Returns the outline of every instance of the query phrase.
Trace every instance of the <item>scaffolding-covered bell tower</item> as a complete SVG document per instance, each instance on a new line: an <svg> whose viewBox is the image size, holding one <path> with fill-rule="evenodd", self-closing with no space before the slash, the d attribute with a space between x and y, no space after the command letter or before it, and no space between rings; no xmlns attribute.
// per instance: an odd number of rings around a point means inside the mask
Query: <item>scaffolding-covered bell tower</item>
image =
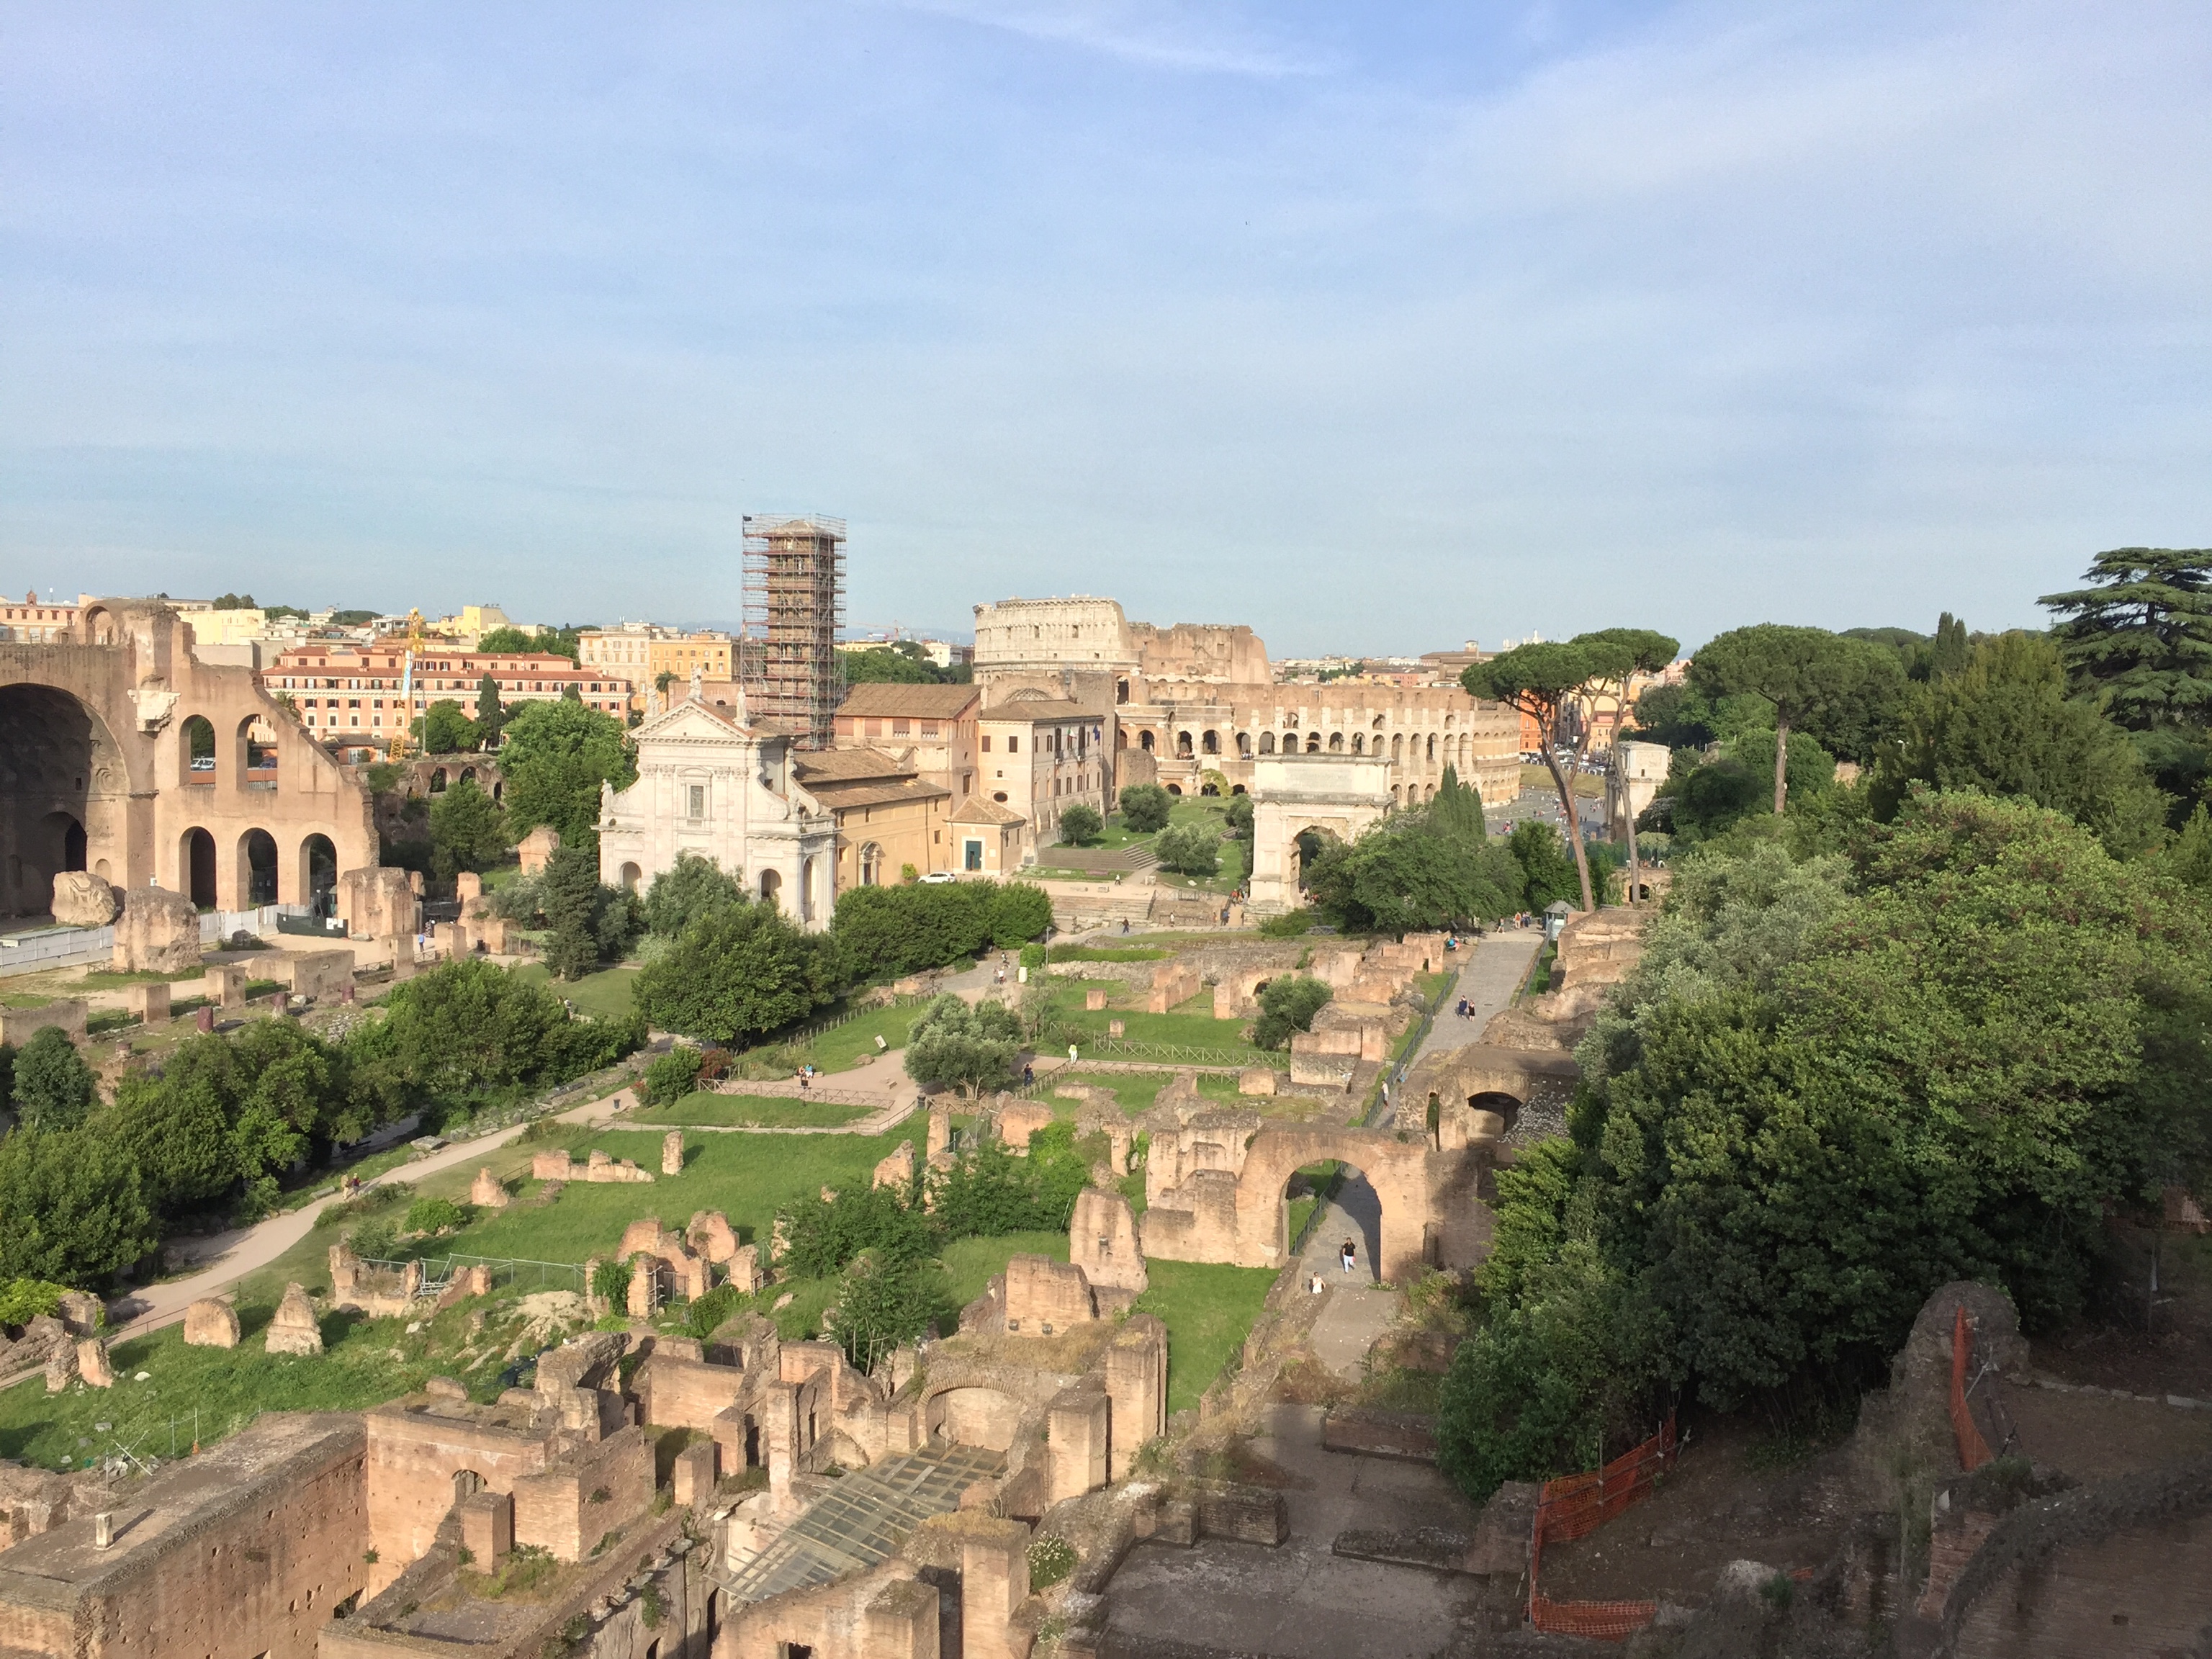
<svg viewBox="0 0 2212 1659"><path fill-rule="evenodd" d="M841 627L846 527L844 520L821 515L787 516L748 515L744 519L744 621L740 672L748 713L757 724L789 735L803 748L830 747L836 709L842 696L841 667L836 641Z"/></svg>

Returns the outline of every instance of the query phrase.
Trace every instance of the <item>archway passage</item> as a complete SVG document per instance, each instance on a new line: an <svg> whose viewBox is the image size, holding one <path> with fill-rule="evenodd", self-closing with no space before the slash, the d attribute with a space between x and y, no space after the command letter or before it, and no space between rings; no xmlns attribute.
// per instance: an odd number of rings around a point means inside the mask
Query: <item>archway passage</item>
<svg viewBox="0 0 2212 1659"><path fill-rule="evenodd" d="M190 785L212 785L216 779L216 735L212 724L203 716L192 715L180 724L179 733L182 782Z"/></svg>
<svg viewBox="0 0 2212 1659"><path fill-rule="evenodd" d="M1337 1160L1324 1160L1293 1171L1280 1193L1284 1231L1280 1248L1286 1251L1299 1247L1301 1231L1308 1232L1304 1256L1310 1272L1324 1272L1329 1282L1375 1283L1381 1279L1382 1201L1365 1174L1352 1164ZM1347 1275L1340 1265L1340 1252L1346 1243L1352 1246L1352 1268Z"/></svg>
<svg viewBox="0 0 2212 1659"><path fill-rule="evenodd" d="M248 830L240 842L240 890L247 907L253 908L276 903L278 890L278 854L275 839L265 830L258 828Z"/></svg>
<svg viewBox="0 0 2212 1659"><path fill-rule="evenodd" d="M625 891L637 892L642 874L640 866L634 862L626 861L621 866L619 878L621 885Z"/></svg>
<svg viewBox="0 0 2212 1659"><path fill-rule="evenodd" d="M1322 831L1310 828L1299 831L1294 841L1297 854L1296 882L1299 890L1304 891L1310 884L1310 872L1316 861L1326 849L1329 840Z"/></svg>
<svg viewBox="0 0 2212 1659"><path fill-rule="evenodd" d="M305 837L300 848L301 897L314 915L326 918L335 914L335 896L337 878L337 858L334 845L328 836L318 833Z"/></svg>
<svg viewBox="0 0 2212 1659"><path fill-rule="evenodd" d="M770 869L762 871L759 879L759 896L762 902L770 908L778 908L782 878L779 872Z"/></svg>
<svg viewBox="0 0 2212 1659"><path fill-rule="evenodd" d="M96 768L108 747L104 732L83 703L66 692L42 686L21 684L0 688L0 913L26 916L44 915L50 910L55 874L87 866L90 806Z"/></svg>
<svg viewBox="0 0 2212 1659"><path fill-rule="evenodd" d="M179 853L179 886L191 903L198 908L214 908L217 903L216 849L213 836L204 829L196 827L186 830L181 839Z"/></svg>

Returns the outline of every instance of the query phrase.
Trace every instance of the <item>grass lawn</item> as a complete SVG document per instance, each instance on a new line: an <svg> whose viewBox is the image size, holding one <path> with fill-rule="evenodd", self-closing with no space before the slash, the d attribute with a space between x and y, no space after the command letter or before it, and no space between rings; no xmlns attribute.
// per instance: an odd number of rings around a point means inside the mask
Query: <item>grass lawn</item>
<svg viewBox="0 0 2212 1659"><path fill-rule="evenodd" d="M1124 1112L1132 1116L1141 1115L1156 1103L1158 1094L1173 1080L1172 1070L1132 1072L1079 1071L1054 1076L1053 1082L1079 1082L1113 1091ZM1208 1098L1231 1104L1240 1100L1236 1077L1201 1073L1196 1078L1200 1092ZM1055 1107L1079 1108L1079 1103L1054 1099L1050 1102Z"/></svg>
<svg viewBox="0 0 2212 1659"><path fill-rule="evenodd" d="M876 1036L882 1036L889 1049L904 1047L908 1029L925 1010L923 1004L867 1010L856 1018L820 1034L805 1047L804 1056L824 1073L850 1069L877 1055Z"/></svg>
<svg viewBox="0 0 2212 1659"><path fill-rule="evenodd" d="M1082 962L1146 962L1166 959L1171 953L1164 949L1140 946L1102 946L1072 945L1055 945L1048 949L1047 960L1052 963Z"/></svg>
<svg viewBox="0 0 2212 1659"><path fill-rule="evenodd" d="M1247 1022L1213 1018L1211 991L1205 991L1170 1012L1159 1015L1112 1005L1102 1011L1086 1011L1083 1006L1085 986L1080 981L1054 986L1053 999L1071 1027L1093 1039L1105 1038L1110 1019L1122 1019L1127 1039L1225 1050L1223 1064L1243 1060L1256 1053L1242 1036ZM1113 986L1109 996L1134 996L1133 988Z"/></svg>
<svg viewBox="0 0 2212 1659"><path fill-rule="evenodd" d="M123 988L139 984L166 981L173 983L204 978L204 969L196 968L174 973L163 973L151 970L132 971L94 970L86 974L76 982L77 988L96 991Z"/></svg>
<svg viewBox="0 0 2212 1659"><path fill-rule="evenodd" d="M1170 1328L1169 1407L1171 1412L1196 1407L1203 1392L1239 1349L1261 1311L1265 1297L1277 1275L1274 1269L1154 1261L1148 1262L1149 1288L1136 1302L1135 1310L1159 1316Z"/></svg>
<svg viewBox="0 0 2212 1659"><path fill-rule="evenodd" d="M1069 1239L1065 1231L1025 1231L992 1237L956 1240L945 1246L940 1255L948 1273L948 1293L954 1313L982 1293L990 1279L1005 1271L1008 1258L1016 1254L1042 1255L1061 1263L1069 1260Z"/></svg>
<svg viewBox="0 0 2212 1659"><path fill-rule="evenodd" d="M327 1351L320 1357L270 1356L260 1337L282 1293L282 1283L264 1273L241 1287L238 1303L243 1340L235 1350L186 1346L181 1324L118 1343L111 1350L117 1383L105 1391L76 1384L59 1395L48 1395L40 1378L0 1394L0 1455L55 1469L123 1449L163 1459L190 1451L196 1430L204 1444L241 1429L259 1410L358 1410L419 1386L434 1373L460 1374L483 1398L496 1395L497 1360L472 1370L458 1363L468 1309L453 1308L410 1337L401 1320L368 1321L352 1315L326 1314L321 1322ZM314 1236L319 1249L331 1242L326 1232Z"/></svg>
<svg viewBox="0 0 2212 1659"><path fill-rule="evenodd" d="M774 1127L839 1127L868 1115L870 1109L802 1098L735 1095L698 1091L672 1103L646 1108L630 1115L635 1121L670 1125L726 1125Z"/></svg>
<svg viewBox="0 0 2212 1659"><path fill-rule="evenodd" d="M627 1017L632 1006L632 988L639 969L623 965L592 974L574 981L555 980L548 969L538 963L526 963L512 969L518 978L531 983L547 985L556 994L569 1000L582 1013L615 1018Z"/></svg>
<svg viewBox="0 0 2212 1659"><path fill-rule="evenodd" d="M1556 800L1558 790L1548 769L1541 765L1523 765L1520 769L1521 788L1523 793L1533 793ZM1601 775L1571 774L1573 792L1576 796L1591 798L1603 796L1606 781Z"/></svg>

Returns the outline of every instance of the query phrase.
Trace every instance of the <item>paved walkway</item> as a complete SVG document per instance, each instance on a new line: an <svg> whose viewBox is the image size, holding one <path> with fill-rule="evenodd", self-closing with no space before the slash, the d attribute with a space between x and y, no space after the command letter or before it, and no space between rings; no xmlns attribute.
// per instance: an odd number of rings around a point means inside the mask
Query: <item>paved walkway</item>
<svg viewBox="0 0 2212 1659"><path fill-rule="evenodd" d="M1487 933L1476 943L1415 1058L1416 1061L1432 1054L1476 1043L1490 1018L1507 1007L1543 942L1541 928L1518 929L1510 927ZM1462 997L1473 1006L1472 1017L1461 1018L1453 1012Z"/></svg>
<svg viewBox="0 0 2212 1659"><path fill-rule="evenodd" d="M1330 1295L1313 1329L1310 1343L1319 1360L1338 1376L1351 1380L1362 1376L1365 1358L1376 1340L1395 1322L1400 1305L1399 1292L1376 1281L1380 1239L1380 1199L1364 1175L1348 1175L1337 1199L1332 1201L1310 1236L1300 1261L1300 1283L1309 1285L1316 1274L1330 1287ZM1355 1242L1355 1266L1350 1275L1342 1272L1339 1250L1346 1237Z"/></svg>

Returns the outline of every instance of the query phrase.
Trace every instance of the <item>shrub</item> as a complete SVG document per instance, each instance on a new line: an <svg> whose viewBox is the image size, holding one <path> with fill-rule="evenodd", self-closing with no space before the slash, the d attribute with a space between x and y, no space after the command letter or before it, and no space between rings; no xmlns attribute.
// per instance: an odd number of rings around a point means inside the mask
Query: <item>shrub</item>
<svg viewBox="0 0 2212 1659"><path fill-rule="evenodd" d="M0 1286L0 1325L18 1328L35 1317L54 1315L61 1297L70 1290L66 1285L32 1279L16 1279Z"/></svg>
<svg viewBox="0 0 2212 1659"><path fill-rule="evenodd" d="M1000 1003L986 1002L973 1007L950 994L935 998L910 1028L904 1062L906 1071L917 1083L957 1087L970 1094L1009 1080L1023 1035L1018 1017Z"/></svg>
<svg viewBox="0 0 2212 1659"><path fill-rule="evenodd" d="M606 1302L618 1311L624 1308L634 1273L632 1264L627 1261L602 1261L593 1272L590 1289L592 1295Z"/></svg>
<svg viewBox="0 0 2212 1659"><path fill-rule="evenodd" d="M1258 930L1261 936L1271 939L1288 939L1300 936L1309 932L1315 924L1316 919L1311 908L1302 908L1267 918L1261 923Z"/></svg>
<svg viewBox="0 0 2212 1659"><path fill-rule="evenodd" d="M744 1045L802 1019L833 999L841 976L834 947L820 936L805 933L787 916L765 903L717 903L686 923L667 949L639 974L635 992L635 1006L654 1026L707 1042Z"/></svg>
<svg viewBox="0 0 2212 1659"><path fill-rule="evenodd" d="M665 1104L679 1100L692 1091L697 1084L701 1069L701 1056L698 1051L680 1045L654 1060L645 1068L639 1091L647 1104Z"/></svg>
<svg viewBox="0 0 2212 1659"><path fill-rule="evenodd" d="M744 904L748 898L740 883L709 860L687 850L679 854L673 866L657 877L647 891L643 902L645 926L655 936L673 938L692 920L720 904Z"/></svg>
<svg viewBox="0 0 2212 1659"><path fill-rule="evenodd" d="M1133 833L1153 833L1164 829L1169 822L1172 802L1164 788L1157 784L1138 784L1121 790L1120 796L1120 812L1125 827Z"/></svg>
<svg viewBox="0 0 2212 1659"><path fill-rule="evenodd" d="M468 1212L461 1205L444 1198L425 1198L414 1201L405 1212L404 1226L407 1231L427 1236L431 1236L457 1230L468 1221Z"/></svg>
<svg viewBox="0 0 2212 1659"><path fill-rule="evenodd" d="M1261 1013L1255 1030L1255 1046L1268 1049L1285 1048L1293 1032L1310 1030L1315 1015L1333 996L1329 986L1309 975L1292 974L1272 981L1260 995Z"/></svg>
<svg viewBox="0 0 2212 1659"><path fill-rule="evenodd" d="M15 1109L24 1127L36 1130L69 1129L81 1124L96 1098L95 1077L64 1031L51 1025L35 1032L15 1055L13 1072L13 1098Z"/></svg>

